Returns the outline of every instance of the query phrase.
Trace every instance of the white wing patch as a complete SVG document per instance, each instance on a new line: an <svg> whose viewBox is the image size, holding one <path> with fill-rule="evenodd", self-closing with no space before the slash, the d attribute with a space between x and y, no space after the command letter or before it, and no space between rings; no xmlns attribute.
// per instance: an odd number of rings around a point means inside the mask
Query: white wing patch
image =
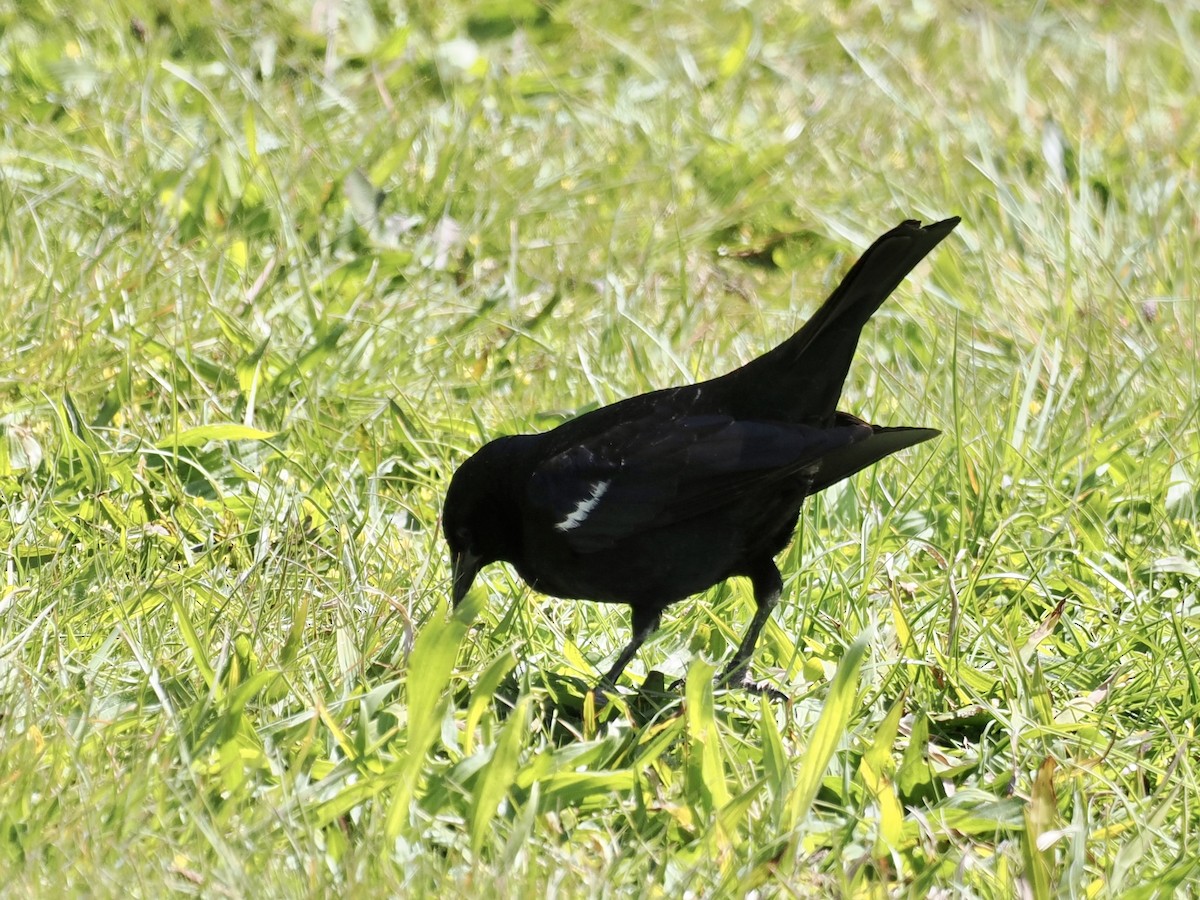
<svg viewBox="0 0 1200 900"><path fill-rule="evenodd" d="M611 481L601 481L592 486L590 496L580 501L572 512L562 521L556 524L555 528L560 531L565 532L572 530L582 524L590 513L597 505L610 486Z"/></svg>

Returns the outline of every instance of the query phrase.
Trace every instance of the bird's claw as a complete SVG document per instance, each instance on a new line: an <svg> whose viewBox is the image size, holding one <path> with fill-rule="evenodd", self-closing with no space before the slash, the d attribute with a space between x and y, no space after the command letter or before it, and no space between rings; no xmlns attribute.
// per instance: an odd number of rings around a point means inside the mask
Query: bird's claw
<svg viewBox="0 0 1200 900"><path fill-rule="evenodd" d="M791 700L790 696L774 687L765 681L760 682L756 682L746 679L740 684L744 689L754 694L761 696L765 696L770 702L787 703Z"/></svg>
<svg viewBox="0 0 1200 900"><path fill-rule="evenodd" d="M758 682L751 680L748 667L741 669L724 672L718 679L718 684L727 686L731 688L741 688L753 694L766 697L772 702L788 702L791 698L765 681Z"/></svg>
<svg viewBox="0 0 1200 900"><path fill-rule="evenodd" d="M770 701L784 703L790 701L790 697L767 682L757 682L750 679L748 668L723 673L714 680L717 687L726 687L732 689L743 689L753 694L767 697ZM669 691L674 692L681 691L685 685L685 678L680 678L671 684Z"/></svg>

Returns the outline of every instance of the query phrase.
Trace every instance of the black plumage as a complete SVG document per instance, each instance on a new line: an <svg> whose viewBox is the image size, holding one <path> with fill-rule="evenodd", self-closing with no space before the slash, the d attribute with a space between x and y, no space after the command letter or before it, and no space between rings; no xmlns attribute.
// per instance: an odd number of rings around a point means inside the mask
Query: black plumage
<svg viewBox="0 0 1200 900"><path fill-rule="evenodd" d="M647 393L586 413L546 433L503 437L491 441L461 465L448 486L442 525L453 558L453 602L460 603L481 566L505 560L537 591L559 597L630 605L633 637L603 679L613 684L670 605L735 575L750 578L758 610L722 677L743 680L758 637L780 594L783 582L773 560L791 539L804 498L897 451L937 436L936 429L874 426L836 407L863 326L900 281L958 224L958 217L926 226L909 220L878 238L849 271L830 297L794 336L738 369L709 381Z"/></svg>

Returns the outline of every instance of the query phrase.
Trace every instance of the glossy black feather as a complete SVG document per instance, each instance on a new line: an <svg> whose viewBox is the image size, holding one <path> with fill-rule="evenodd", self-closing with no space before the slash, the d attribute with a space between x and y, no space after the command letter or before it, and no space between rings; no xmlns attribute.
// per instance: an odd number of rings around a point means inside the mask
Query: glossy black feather
<svg viewBox="0 0 1200 900"><path fill-rule="evenodd" d="M868 424L821 429L807 426L749 421L710 415L634 422L617 426L538 464L530 477L527 497L532 507L547 514L568 547L584 554L640 538L649 528L661 529L702 517L751 493L789 479L804 468L818 463L827 453L873 434ZM583 504L588 509L575 521L570 517Z"/></svg>
<svg viewBox="0 0 1200 900"><path fill-rule="evenodd" d="M504 437L488 443L457 470L447 493L442 520L454 563L454 601L461 600L479 567L495 561L508 561L531 586L549 595L631 605L635 636L605 677L614 681L667 606L734 575L750 577L759 609L725 675L740 678L782 584L773 559L789 542L804 498L899 450L937 436L936 429L875 426L835 408L863 325L901 280L959 221L951 219L925 227L909 220L881 237L858 260L828 300L797 333L764 355L723 376L702 383L651 392L585 414L543 434Z"/></svg>

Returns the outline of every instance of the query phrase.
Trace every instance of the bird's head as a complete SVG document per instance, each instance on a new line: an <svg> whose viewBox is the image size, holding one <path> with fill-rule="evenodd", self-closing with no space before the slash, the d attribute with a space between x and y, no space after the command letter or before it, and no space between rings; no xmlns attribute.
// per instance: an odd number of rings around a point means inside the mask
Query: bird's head
<svg viewBox="0 0 1200 900"><path fill-rule="evenodd" d="M527 473L523 464L524 450L532 436L509 436L491 441L464 462L453 475L446 493L442 516L443 531L450 551L453 577L452 600L456 607L466 595L476 575L483 566L496 561L515 561L521 546L521 522L520 503Z"/></svg>

